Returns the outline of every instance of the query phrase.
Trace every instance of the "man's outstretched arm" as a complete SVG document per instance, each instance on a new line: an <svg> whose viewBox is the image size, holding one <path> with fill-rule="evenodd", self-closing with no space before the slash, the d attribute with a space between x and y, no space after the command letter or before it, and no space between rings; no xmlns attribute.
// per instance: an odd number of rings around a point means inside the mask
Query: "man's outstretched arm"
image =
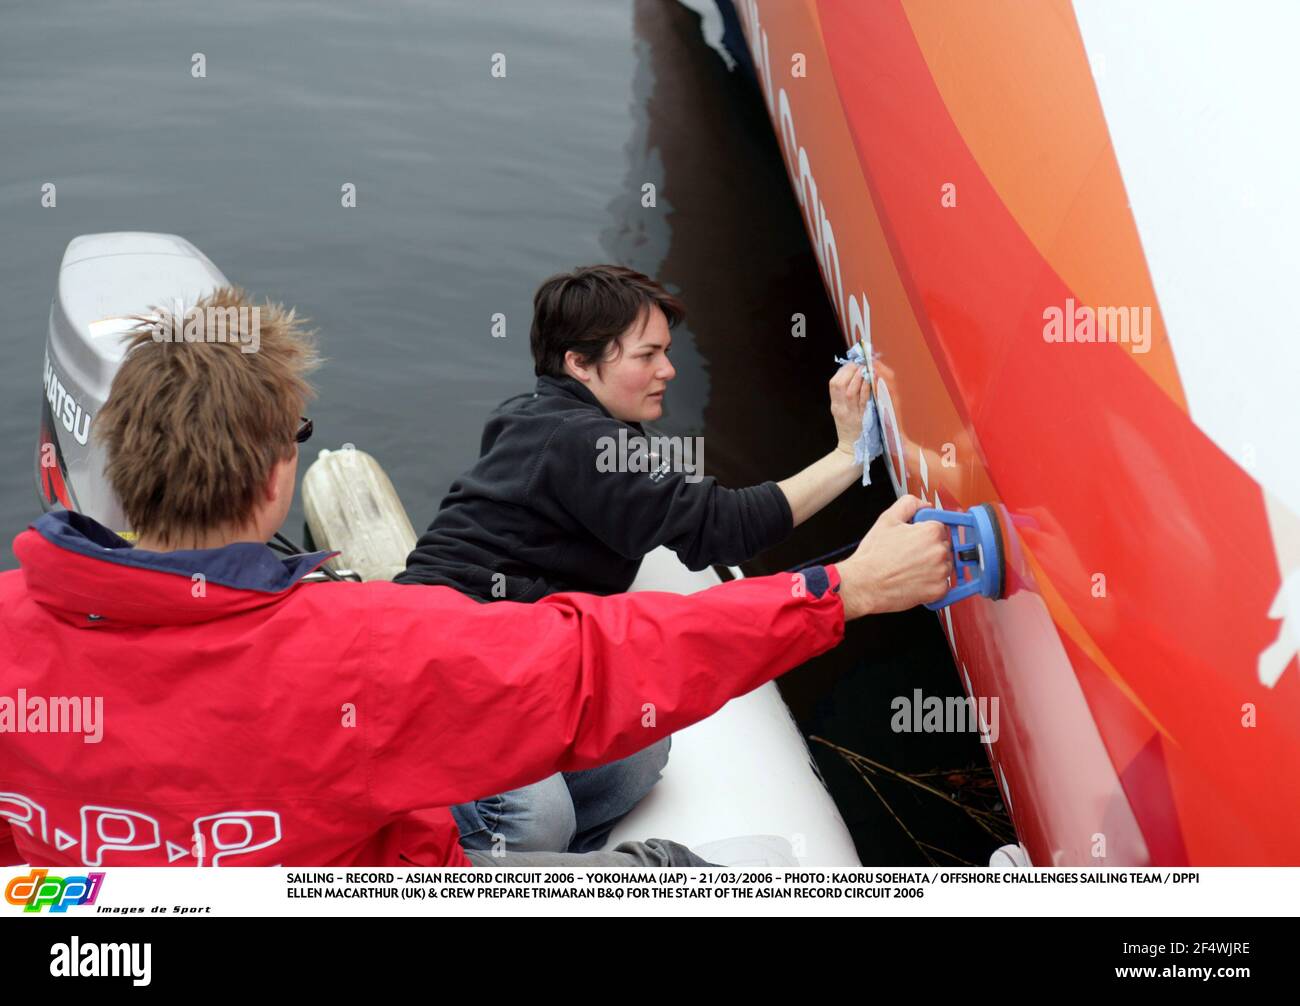
<svg viewBox="0 0 1300 1006"><path fill-rule="evenodd" d="M735 581L691 595L645 592L607 597L561 593L531 605L503 602L482 606L448 589L375 584L380 649L362 717L374 753L371 789L380 807L389 812L463 802L533 782L555 772L587 768L624 757L713 713L731 698L747 692L834 646L842 638L845 618L908 607L943 595L950 561L942 527L904 523L919 502L909 496L883 515L854 556L833 568Z"/></svg>

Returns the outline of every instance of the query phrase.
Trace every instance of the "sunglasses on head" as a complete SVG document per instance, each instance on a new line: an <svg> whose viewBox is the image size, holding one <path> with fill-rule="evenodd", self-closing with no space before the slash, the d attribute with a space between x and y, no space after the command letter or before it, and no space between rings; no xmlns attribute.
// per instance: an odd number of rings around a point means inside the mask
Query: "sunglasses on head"
<svg viewBox="0 0 1300 1006"><path fill-rule="evenodd" d="M300 417L301 424L296 433L294 439L296 443L301 444L306 442L312 435L314 427L312 420L306 417Z"/></svg>

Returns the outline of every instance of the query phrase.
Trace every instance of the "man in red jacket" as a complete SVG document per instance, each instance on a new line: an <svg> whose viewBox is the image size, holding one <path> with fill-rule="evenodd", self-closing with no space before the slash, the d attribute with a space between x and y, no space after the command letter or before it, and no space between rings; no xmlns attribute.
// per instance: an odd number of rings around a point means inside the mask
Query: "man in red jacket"
<svg viewBox="0 0 1300 1006"><path fill-rule="evenodd" d="M852 557L835 567L733 582L697 594L555 595L535 603L481 605L445 587L301 582L327 555L281 558L263 544L285 521L296 482L297 446L311 430L299 414L311 390L304 377L316 360L311 339L292 313L270 304L260 307L257 353L208 325L226 309L250 306L237 291L221 290L172 324L213 336L203 341L158 341L146 326L135 334L95 428L108 450L107 476L137 536L134 545L79 513L47 513L14 540L21 569L0 574L0 861L58 866L469 865L447 806L626 756L716 711L721 705L837 644L846 618L909 607L944 593L952 560L940 525L906 523L920 502L907 496L882 516ZM528 854L530 863L684 865L702 862L681 845L654 840L596 854ZM474 862L495 866L511 861L484 852Z"/></svg>

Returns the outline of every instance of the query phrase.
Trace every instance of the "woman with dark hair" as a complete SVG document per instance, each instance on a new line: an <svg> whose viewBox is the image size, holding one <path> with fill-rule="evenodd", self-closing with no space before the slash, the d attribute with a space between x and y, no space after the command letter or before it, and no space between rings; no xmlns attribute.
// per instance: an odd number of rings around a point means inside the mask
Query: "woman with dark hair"
<svg viewBox="0 0 1300 1006"><path fill-rule="evenodd" d="M396 582L448 585L481 601L533 601L557 592L620 593L630 588L645 554L667 545L692 569L743 563L771 547L862 477L862 465L853 458L869 393L858 366L846 365L830 381L830 399L839 441L831 451L789 479L731 490L704 475L698 441L649 435L642 424L661 418L666 387L676 374L669 358L673 328L686 314L680 302L650 278L628 268L599 264L549 278L536 292L530 340L538 380L534 391L506 400L486 421L479 461L454 484ZM654 784L667 760L669 738L626 759L583 772L560 774L528 787L453 808L466 848L506 847L510 851L587 851L601 846L614 826Z"/></svg>

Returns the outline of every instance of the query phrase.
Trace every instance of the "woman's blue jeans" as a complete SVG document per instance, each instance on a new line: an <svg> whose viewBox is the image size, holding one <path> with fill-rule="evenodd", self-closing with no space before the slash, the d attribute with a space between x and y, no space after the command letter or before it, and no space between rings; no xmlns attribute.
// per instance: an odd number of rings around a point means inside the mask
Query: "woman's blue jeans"
<svg viewBox="0 0 1300 1006"><path fill-rule="evenodd" d="M465 849L510 852L589 852L602 848L615 825L647 794L660 777L668 759L671 742L670 736L627 758L587 770L555 774L534 784L451 808Z"/></svg>

